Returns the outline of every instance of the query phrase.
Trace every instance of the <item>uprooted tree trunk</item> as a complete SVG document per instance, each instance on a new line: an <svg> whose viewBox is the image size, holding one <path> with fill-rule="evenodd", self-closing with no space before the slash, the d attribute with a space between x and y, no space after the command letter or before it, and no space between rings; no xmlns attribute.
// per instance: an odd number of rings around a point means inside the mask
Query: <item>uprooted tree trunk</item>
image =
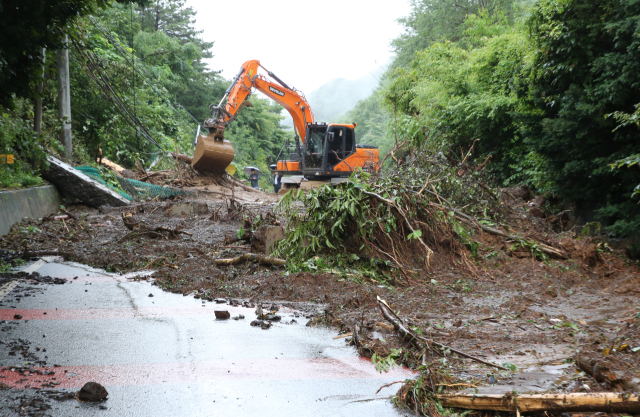
<svg viewBox="0 0 640 417"><path fill-rule="evenodd" d="M544 411L563 412L598 412L640 414L640 403L638 395L623 393L610 393L578 393L556 394L520 394L516 395L489 394L480 395L475 393L457 394L439 394L435 396L444 407L449 407L480 410L488 410L518 412L540 412Z"/></svg>

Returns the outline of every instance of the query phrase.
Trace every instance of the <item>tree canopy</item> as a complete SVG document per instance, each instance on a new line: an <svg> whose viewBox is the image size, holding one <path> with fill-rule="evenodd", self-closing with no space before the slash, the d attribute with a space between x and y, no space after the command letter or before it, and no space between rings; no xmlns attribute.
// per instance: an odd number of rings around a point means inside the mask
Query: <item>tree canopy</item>
<svg viewBox="0 0 640 417"><path fill-rule="evenodd" d="M603 222L610 232L620 236L640 229L640 120L640 4L630 0L504 1L490 4L437 0L421 1L413 0L411 14L400 20L407 32L392 42L396 52L395 60L375 93L355 106L345 117L358 122L363 141L381 146L386 151L395 141L395 135L412 141L414 149L457 154L473 147L473 157L482 161L491 156L489 167L496 186L527 185L550 198L558 211L569 205L577 215Z"/></svg>
<svg viewBox="0 0 640 417"><path fill-rule="evenodd" d="M633 120L640 98L640 45L639 40L640 5L629 0L589 1L566 0L560 1L542 0L512 23L498 10L482 10L466 16L463 24L445 40L435 41L422 37L427 46L414 52L409 44L397 56L396 69L390 74L391 82L384 92L387 108L395 108L407 116L399 122L411 128L413 143L456 152L461 147L468 149L475 143L476 158L492 157L492 172L498 184L508 185L526 183L543 193L574 204L576 211L584 213L595 210L598 218L608 224L611 232L622 235L640 228L640 207L633 193L640 181L640 173L633 162L640 149L637 124ZM414 8L414 14L425 14L421 8ZM404 64L407 50L412 59Z"/></svg>
<svg viewBox="0 0 640 417"><path fill-rule="evenodd" d="M34 92L36 82L40 80L42 72L42 48L55 50L63 47L63 36L78 19L107 7L112 2L108 0L3 0L0 4L0 105L9 105L12 95L23 96L28 96ZM130 3L145 4L147 0L117 0L123 3Z"/></svg>
<svg viewBox="0 0 640 417"><path fill-rule="evenodd" d="M159 0L146 3L86 3L80 14L68 19L65 31L69 36L72 114L75 160L80 163L91 163L101 150L103 156L130 168L137 159L148 166L164 167L172 162L166 158L167 153L174 150L176 141L180 152L191 154L197 125L210 115L209 105L220 100L230 82L208 67L205 60L212 56L213 43L202 41L200 32L194 28L195 10L185 6L185 0ZM15 107L15 111L0 107L3 116L11 121L10 128L0 136L0 153L16 153L36 164L43 159L42 148L55 152L60 149L56 138L60 128L60 122L57 116L57 86L54 48L60 47L58 32L47 45L47 54L43 96L44 106L44 130L41 138L25 127L33 117L32 97L35 85L42 73L42 60L35 59L34 69L39 75L24 74L23 87L11 90L3 79L2 85ZM268 100L253 97L254 107L245 109L227 132L227 137L235 146L237 163L267 168L266 155L276 156L284 140L285 131L280 128L281 108ZM8 169L1 186L27 185L24 165L19 173L17 164ZM33 152L25 152L26 144Z"/></svg>
<svg viewBox="0 0 640 417"><path fill-rule="evenodd" d="M482 11L491 14L499 12L511 19L513 15L513 0L498 0L494 1L480 0L410 0L411 10L409 15L398 20L405 27L405 33L392 41L391 45L395 52L394 67L400 67L408 65L412 60L415 53L426 48L433 43L445 40L456 42L462 39L465 26L465 21L468 16L480 13Z"/></svg>

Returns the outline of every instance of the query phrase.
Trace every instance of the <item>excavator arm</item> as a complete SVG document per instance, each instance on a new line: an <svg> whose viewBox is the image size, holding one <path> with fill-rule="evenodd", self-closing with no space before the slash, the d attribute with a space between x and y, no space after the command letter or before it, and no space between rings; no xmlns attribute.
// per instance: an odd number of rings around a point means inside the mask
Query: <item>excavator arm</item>
<svg viewBox="0 0 640 417"><path fill-rule="evenodd" d="M259 60L251 60L244 63L218 106L214 107L213 117L205 122L205 127L216 129L215 136L220 139L224 139L224 130L235 118L243 106L251 106L247 100L253 88L261 92L285 108L291 115L296 129L303 143L305 142L306 123L314 123L314 117L308 102L302 93L290 87L271 72L262 67ZM259 67L268 72L269 77L277 81L277 83L269 80L258 72Z"/></svg>

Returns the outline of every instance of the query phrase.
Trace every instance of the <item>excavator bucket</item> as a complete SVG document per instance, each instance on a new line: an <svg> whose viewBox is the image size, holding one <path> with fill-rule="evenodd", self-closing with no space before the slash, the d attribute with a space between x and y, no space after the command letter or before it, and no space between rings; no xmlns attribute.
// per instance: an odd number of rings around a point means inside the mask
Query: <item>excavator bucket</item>
<svg viewBox="0 0 640 417"><path fill-rule="evenodd" d="M196 142L196 146L194 156L192 160L192 167L196 170L202 172L208 172L220 174L226 172L226 169L232 161L234 157L234 150L230 141L216 138L214 135L203 136L199 135Z"/></svg>

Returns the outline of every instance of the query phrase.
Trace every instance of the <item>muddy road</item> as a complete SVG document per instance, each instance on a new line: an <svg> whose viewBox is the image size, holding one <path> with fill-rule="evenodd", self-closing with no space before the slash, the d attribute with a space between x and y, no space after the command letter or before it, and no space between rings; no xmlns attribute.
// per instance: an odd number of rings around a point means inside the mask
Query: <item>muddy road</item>
<svg viewBox="0 0 640 417"><path fill-rule="evenodd" d="M411 378L414 373L407 369L399 369L381 375L341 339L333 339L335 332L329 329L305 326L309 314L286 306L264 305L265 309L276 307L278 319L266 330L249 324L256 319L255 307L232 306L223 302L207 302L162 291L146 282L134 279L135 275L110 274L80 264L64 263L61 258L45 257L26 266L27 273L5 277L4 288L12 287L0 301L0 329L3 333L0 350L0 411L1 415L62 416L93 415L133 416L286 415L398 415L389 400L394 388L386 388L376 393L381 386L400 379ZM97 381L108 390L107 400L96 403L71 398L87 381ZM228 311L232 319L216 319L215 311Z"/></svg>
<svg viewBox="0 0 640 417"><path fill-rule="evenodd" d="M145 275L133 279L153 289L154 297L166 290L206 311L215 309L216 299L224 299L235 305L291 305L307 314L309 322L285 328L295 339L311 328L326 333L325 341L343 346L353 338L331 339L352 332L357 323L363 331L359 351L364 357L373 357L378 369L387 369L391 363L418 370L424 361L444 363L459 381L475 386L527 387L533 390L569 392L594 392L627 389L624 384L640 384L640 269L620 252L588 239L576 239L569 233L554 235L570 255L569 259L548 259L544 261L516 252L506 240L488 233L480 236L476 274L465 273L453 263L440 262L411 287L385 286L376 281L332 274L286 273L282 268L249 262L227 267L216 266L215 260L255 251L250 241L239 240L241 228L247 230L263 225L281 225L283 220L274 214L275 202L263 197L230 205L228 200L212 199L141 203L135 206L96 210L81 206L70 207L66 220L28 220L16 226L0 244L9 256L26 252L34 258L55 255L116 274L147 271ZM522 372L541 372L540 379L522 385L520 377L458 356L415 350L397 335L393 327L380 316L376 298L384 299L409 327L433 340L490 362ZM549 234L539 222L523 213L516 227L523 233ZM576 353L611 372L594 377L575 366ZM130 230L126 222L144 223L144 229ZM214 342L204 337L203 345Z"/></svg>

